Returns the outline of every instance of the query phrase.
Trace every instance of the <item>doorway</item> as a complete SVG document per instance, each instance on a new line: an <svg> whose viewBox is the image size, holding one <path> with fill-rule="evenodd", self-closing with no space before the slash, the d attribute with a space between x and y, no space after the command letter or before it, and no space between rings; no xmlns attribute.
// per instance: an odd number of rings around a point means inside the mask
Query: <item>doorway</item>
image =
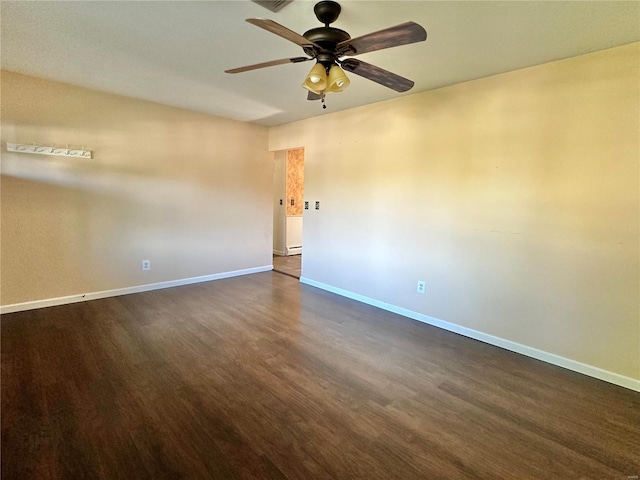
<svg viewBox="0 0 640 480"><path fill-rule="evenodd" d="M304 147L274 152L273 215L273 259L274 271L292 276L296 278L300 278L302 268L303 236L304 186Z"/></svg>

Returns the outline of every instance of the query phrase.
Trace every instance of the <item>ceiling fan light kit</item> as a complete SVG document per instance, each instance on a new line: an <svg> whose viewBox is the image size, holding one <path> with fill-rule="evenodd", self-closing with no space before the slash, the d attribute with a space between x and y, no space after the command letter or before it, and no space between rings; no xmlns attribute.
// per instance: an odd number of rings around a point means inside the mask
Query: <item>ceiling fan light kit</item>
<svg viewBox="0 0 640 480"><path fill-rule="evenodd" d="M327 92L332 93L337 93L341 92L350 85L350 81L343 70L339 66L334 64L330 69L329 74L328 81L328 85Z"/></svg>
<svg viewBox="0 0 640 480"><path fill-rule="evenodd" d="M324 98L326 93L340 93L351 84L344 70L351 72L399 92L405 92L413 87L414 82L391 72L359 60L349 58L342 60L343 56L353 56L378 50L424 41L428 37L423 27L413 22L408 22L352 39L347 32L330 26L340 16L341 6L335 1L324 0L317 3L314 7L315 16L324 26L311 29L301 35L271 20L250 18L246 21L299 45L308 57L296 57L266 62L258 64L226 70L226 73L238 73L288 63L298 63L311 60L317 60L302 85L308 91L308 100L321 100L325 109Z"/></svg>
<svg viewBox="0 0 640 480"><path fill-rule="evenodd" d="M327 76L325 67L320 63L316 63L310 71L302 85L306 89L314 93L319 94L326 88L327 84Z"/></svg>

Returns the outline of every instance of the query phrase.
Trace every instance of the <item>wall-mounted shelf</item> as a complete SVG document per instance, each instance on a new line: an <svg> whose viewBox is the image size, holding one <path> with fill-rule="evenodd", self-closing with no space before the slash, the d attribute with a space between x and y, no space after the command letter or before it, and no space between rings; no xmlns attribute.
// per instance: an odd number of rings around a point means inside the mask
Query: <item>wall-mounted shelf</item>
<svg viewBox="0 0 640 480"><path fill-rule="evenodd" d="M32 144L19 144L7 143L7 151L10 152L24 153L59 156L83 158L92 158L92 152L87 150L66 147L44 146Z"/></svg>

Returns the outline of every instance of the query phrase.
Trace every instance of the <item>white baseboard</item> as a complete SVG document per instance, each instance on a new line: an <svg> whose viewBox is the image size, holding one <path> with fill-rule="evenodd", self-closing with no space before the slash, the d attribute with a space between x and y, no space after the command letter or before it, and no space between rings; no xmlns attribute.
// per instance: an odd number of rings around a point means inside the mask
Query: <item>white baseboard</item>
<svg viewBox="0 0 640 480"><path fill-rule="evenodd" d="M282 256L286 256L286 251L278 250L273 250L273 254L275 255Z"/></svg>
<svg viewBox="0 0 640 480"><path fill-rule="evenodd" d="M620 386L640 392L640 380L625 376L541 350L465 327L429 316L368 297L312 280L302 276L299 282L315 287L400 315L425 323L471 338L558 366Z"/></svg>
<svg viewBox="0 0 640 480"><path fill-rule="evenodd" d="M115 296L137 293L178 286L210 281L273 270L273 265L265 266L201 276L135 286L103 291L39 300L0 306L0 314L10 313L47 307L80 302Z"/></svg>
<svg viewBox="0 0 640 480"><path fill-rule="evenodd" d="M286 247L287 252L286 255L288 256L293 255L297 255L302 254L302 246L296 246L294 247Z"/></svg>

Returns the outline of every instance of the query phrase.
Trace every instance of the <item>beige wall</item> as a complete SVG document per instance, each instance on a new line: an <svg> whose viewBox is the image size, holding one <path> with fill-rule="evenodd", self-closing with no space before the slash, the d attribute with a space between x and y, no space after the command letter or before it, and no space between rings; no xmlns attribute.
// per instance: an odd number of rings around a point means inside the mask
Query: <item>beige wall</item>
<svg viewBox="0 0 640 480"><path fill-rule="evenodd" d="M1 305L119 288L270 265L272 233L272 161L267 149L267 128L2 71ZM95 152L92 160L6 153L5 142L82 146ZM141 272L141 259L151 259L151 272Z"/></svg>
<svg viewBox="0 0 640 480"><path fill-rule="evenodd" d="M270 151L300 146L305 147L305 198L321 202L321 210L305 212L304 277L335 287L408 309L636 379L640 379L639 192L639 43L625 46L294 123L269 129ZM417 280L426 280L426 295L416 294Z"/></svg>
<svg viewBox="0 0 640 480"><path fill-rule="evenodd" d="M272 152L274 165L273 182L273 252L282 255L286 255L286 207L286 151Z"/></svg>

